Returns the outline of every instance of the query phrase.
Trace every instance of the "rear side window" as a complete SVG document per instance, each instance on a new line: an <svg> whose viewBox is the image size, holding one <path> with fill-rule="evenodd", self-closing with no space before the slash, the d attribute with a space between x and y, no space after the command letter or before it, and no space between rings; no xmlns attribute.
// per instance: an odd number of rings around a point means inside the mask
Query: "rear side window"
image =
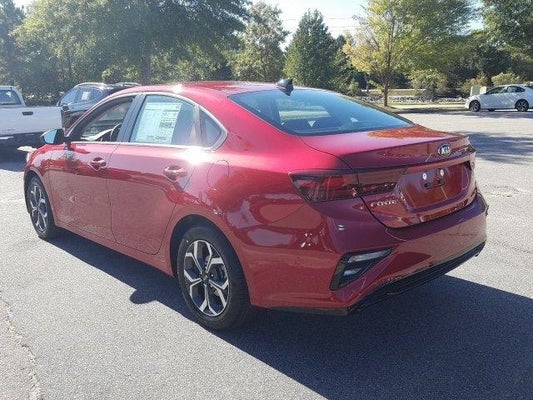
<svg viewBox="0 0 533 400"><path fill-rule="evenodd" d="M404 127L413 125L407 120L380 110L370 105L359 102L354 99L332 92L309 89L296 89L288 95L279 90L263 91L237 94L229 97L235 102L276 127L288 133L303 136L312 136Z"/></svg>
<svg viewBox="0 0 533 400"><path fill-rule="evenodd" d="M137 118L130 141L137 143L177 145L187 145L190 143L192 130L194 125L194 106L182 100L166 96L154 95L147 97Z"/></svg>
<svg viewBox="0 0 533 400"><path fill-rule="evenodd" d="M216 142L221 138L224 133L222 129L213 119L208 116L205 112L201 111L200 114L201 138L202 143L202 147L209 148L215 145Z"/></svg>
<svg viewBox="0 0 533 400"><path fill-rule="evenodd" d="M82 88L84 89L80 89L80 94L79 101L82 102L89 101L93 101L103 97L103 93L101 90L93 88Z"/></svg>
<svg viewBox="0 0 533 400"><path fill-rule="evenodd" d="M507 92L510 93L518 93L523 92L526 90L521 87L515 86L510 86L507 88Z"/></svg>
<svg viewBox="0 0 533 400"><path fill-rule="evenodd" d="M19 97L14 91L10 90L0 90L0 105L20 105L21 101Z"/></svg>

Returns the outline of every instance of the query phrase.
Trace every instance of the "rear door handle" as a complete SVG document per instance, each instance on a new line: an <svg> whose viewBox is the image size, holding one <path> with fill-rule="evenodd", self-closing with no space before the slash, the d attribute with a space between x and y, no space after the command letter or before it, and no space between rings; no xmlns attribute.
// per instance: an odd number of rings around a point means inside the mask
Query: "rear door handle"
<svg viewBox="0 0 533 400"><path fill-rule="evenodd" d="M176 166L169 166L164 169L164 174L168 179L172 181L176 181L180 178L186 177L187 175L187 171L183 168Z"/></svg>
<svg viewBox="0 0 533 400"><path fill-rule="evenodd" d="M34 113L31 111L24 111L22 112L23 116L32 116Z"/></svg>
<svg viewBox="0 0 533 400"><path fill-rule="evenodd" d="M106 167L106 162L103 158L99 157L98 157L94 159L89 163L93 169L98 170L99 170Z"/></svg>

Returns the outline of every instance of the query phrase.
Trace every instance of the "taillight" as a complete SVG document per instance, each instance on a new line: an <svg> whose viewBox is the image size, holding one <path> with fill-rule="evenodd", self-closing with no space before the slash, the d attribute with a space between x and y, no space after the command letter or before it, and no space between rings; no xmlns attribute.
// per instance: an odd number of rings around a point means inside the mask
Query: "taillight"
<svg viewBox="0 0 533 400"><path fill-rule="evenodd" d="M363 172L343 174L338 171L303 173L294 173L290 175L294 184L303 197L312 202L322 202L347 199L368 195L386 193L393 190L402 171L398 170L391 171L387 170L385 171Z"/></svg>
<svg viewBox="0 0 533 400"><path fill-rule="evenodd" d="M337 200L354 198L358 196L358 180L356 174L334 174L319 173L315 174L292 174L291 177L294 184L301 194L308 200L312 202L320 202Z"/></svg>

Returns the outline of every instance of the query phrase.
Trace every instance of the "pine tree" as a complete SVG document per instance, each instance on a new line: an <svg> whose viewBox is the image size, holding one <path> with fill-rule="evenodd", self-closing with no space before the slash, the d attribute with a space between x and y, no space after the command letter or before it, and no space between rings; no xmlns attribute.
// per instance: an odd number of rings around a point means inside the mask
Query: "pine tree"
<svg viewBox="0 0 533 400"><path fill-rule="evenodd" d="M285 65L285 72L286 76L294 79L295 84L312 87L331 89L335 87L335 79L339 73L337 64L335 61L338 48L334 39L325 25L321 14L318 10L312 11L307 11L302 18L291 42L287 50L287 57Z"/></svg>

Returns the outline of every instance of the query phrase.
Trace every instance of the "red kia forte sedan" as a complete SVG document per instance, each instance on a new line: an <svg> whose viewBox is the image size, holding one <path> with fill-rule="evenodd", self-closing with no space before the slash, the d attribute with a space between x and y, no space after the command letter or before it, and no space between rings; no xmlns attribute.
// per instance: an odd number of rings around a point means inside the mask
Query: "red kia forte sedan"
<svg viewBox="0 0 533 400"><path fill-rule="evenodd" d="M475 183L475 151L465 135L433 131L345 96L329 91L295 87L288 79L275 84L209 82L140 87L124 90L99 102L65 132L61 129L46 132L42 137L46 145L31 154L25 169L24 182L27 208L37 234L44 239L52 238L62 228L154 266L177 278L184 300L198 322L214 330L242 325L256 307L327 313L343 315L442 275L479 253L485 244L487 206Z"/></svg>

